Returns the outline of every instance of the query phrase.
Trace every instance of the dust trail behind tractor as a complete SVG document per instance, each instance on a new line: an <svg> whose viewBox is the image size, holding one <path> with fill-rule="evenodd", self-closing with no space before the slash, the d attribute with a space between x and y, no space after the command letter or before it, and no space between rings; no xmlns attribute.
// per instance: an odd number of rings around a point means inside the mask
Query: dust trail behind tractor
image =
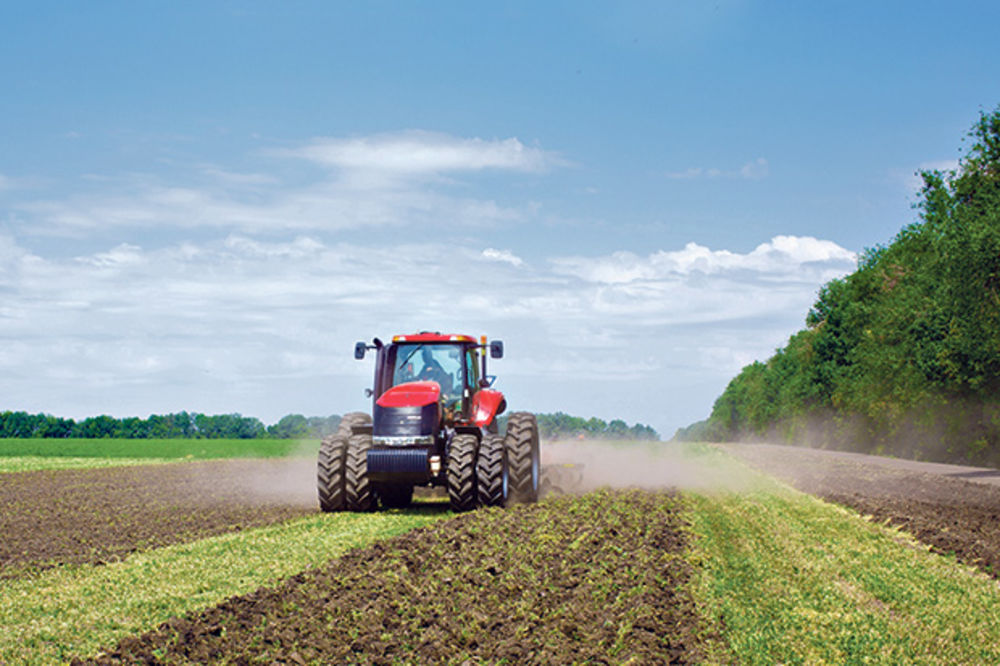
<svg viewBox="0 0 1000 666"><path fill-rule="evenodd" d="M540 497L556 494L574 494L582 491L584 487L584 474L585 468L584 464L567 462L565 463L542 463L541 468L541 476L539 492Z"/></svg>
<svg viewBox="0 0 1000 666"><path fill-rule="evenodd" d="M747 484L746 477L734 473L730 467L709 464L680 444L668 442L636 442L613 440L548 440L541 444L542 475L541 486L550 493L574 494L587 492L603 487L657 489L671 488L704 490L709 489L743 490Z"/></svg>

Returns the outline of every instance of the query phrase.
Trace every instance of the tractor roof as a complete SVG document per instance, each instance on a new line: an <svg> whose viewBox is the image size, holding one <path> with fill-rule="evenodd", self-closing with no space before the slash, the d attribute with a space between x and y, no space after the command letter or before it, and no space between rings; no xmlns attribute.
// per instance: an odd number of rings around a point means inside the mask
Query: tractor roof
<svg viewBox="0 0 1000 666"><path fill-rule="evenodd" d="M449 334L443 334L439 332L423 332L406 335L397 335L392 338L393 343L408 342L439 343L457 342L476 343L475 337L467 335Z"/></svg>

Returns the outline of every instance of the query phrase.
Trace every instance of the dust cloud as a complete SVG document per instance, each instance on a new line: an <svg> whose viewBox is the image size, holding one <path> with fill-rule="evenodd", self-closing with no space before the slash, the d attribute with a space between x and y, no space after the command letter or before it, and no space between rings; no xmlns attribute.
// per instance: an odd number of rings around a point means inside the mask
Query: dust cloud
<svg viewBox="0 0 1000 666"><path fill-rule="evenodd" d="M623 488L701 490L744 490L748 483L747 476L731 465L712 464L713 457L694 456L685 445L671 442L636 443L630 442L591 440L545 441L541 448L543 486L550 485L554 490L570 493L585 492L602 487Z"/></svg>
<svg viewBox="0 0 1000 666"><path fill-rule="evenodd" d="M1000 439L1000 405L956 398L945 402L928 400L911 409L879 419L862 414L840 413L830 410L818 410L773 424L766 430L758 433L746 432L738 433L737 441L756 444L780 443L813 449L833 450L950 464L1000 467L1000 454L991 443Z"/></svg>
<svg viewBox="0 0 1000 666"><path fill-rule="evenodd" d="M175 498L178 503L236 503L255 507L282 506L306 509L318 508L316 483L317 463L317 447L314 443L305 442L288 458L255 458L202 461L183 463L188 470L187 497L179 496Z"/></svg>
<svg viewBox="0 0 1000 666"><path fill-rule="evenodd" d="M247 470L246 479L253 497L265 504L280 504L318 508L317 483L317 464L314 456L309 458L299 457L269 461L255 468Z"/></svg>
<svg viewBox="0 0 1000 666"><path fill-rule="evenodd" d="M668 442L632 442L587 440L545 441L541 447L541 494L560 493L578 494L604 487L620 488L708 490L712 489L740 491L747 489L748 479L739 467L723 463L714 456L695 456L686 445ZM179 503L233 503L258 507L282 506L309 510L318 509L316 485L316 444L304 442L292 457L276 459L236 459L187 463L188 474L186 492L174 499ZM443 492L421 492L422 497L443 499Z"/></svg>

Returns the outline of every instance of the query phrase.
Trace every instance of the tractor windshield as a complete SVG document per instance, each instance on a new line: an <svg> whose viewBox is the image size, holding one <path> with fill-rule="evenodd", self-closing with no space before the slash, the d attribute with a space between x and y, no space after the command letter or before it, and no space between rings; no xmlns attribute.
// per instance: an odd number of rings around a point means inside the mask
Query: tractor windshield
<svg viewBox="0 0 1000 666"><path fill-rule="evenodd" d="M414 381L433 381L439 384L446 405L462 399L464 383L464 371L462 359L462 346L454 344L428 344L397 344L393 364L393 385Z"/></svg>

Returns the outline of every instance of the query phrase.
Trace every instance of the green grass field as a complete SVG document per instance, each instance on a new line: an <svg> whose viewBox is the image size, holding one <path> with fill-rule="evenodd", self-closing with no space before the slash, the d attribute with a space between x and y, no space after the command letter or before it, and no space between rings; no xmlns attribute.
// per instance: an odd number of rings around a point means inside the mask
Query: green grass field
<svg viewBox="0 0 1000 666"><path fill-rule="evenodd" d="M166 459L200 459L282 457L301 455L311 457L315 455L319 444L318 440L249 439L34 439L0 438L0 458L23 457L47 458Z"/></svg>
<svg viewBox="0 0 1000 666"><path fill-rule="evenodd" d="M52 470L96 468L177 462L179 459L157 458L113 458L34 456L7 456L0 458L0 473L25 472L43 470Z"/></svg>
<svg viewBox="0 0 1000 666"><path fill-rule="evenodd" d="M710 623L715 626L738 664L905 664L1000 664L1000 592L996 582L980 572L934 553L899 530L866 521L855 512L827 503L755 473L723 454L702 449L700 454L713 466L743 467L741 473L753 480L740 492L725 491L686 493L694 547L690 558L700 575L693 592Z"/></svg>

